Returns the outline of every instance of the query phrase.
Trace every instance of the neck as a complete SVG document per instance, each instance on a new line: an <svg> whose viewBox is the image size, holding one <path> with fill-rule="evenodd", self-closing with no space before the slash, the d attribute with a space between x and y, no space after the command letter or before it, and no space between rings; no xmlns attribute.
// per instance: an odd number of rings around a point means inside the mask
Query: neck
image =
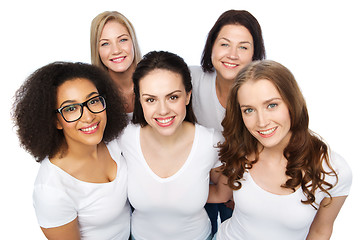
<svg viewBox="0 0 361 240"><path fill-rule="evenodd" d="M108 69L109 74L111 78L117 86L119 90L123 93L124 92L125 94L131 90L133 93L133 83L132 76L135 69L135 65L133 63L126 71L122 72L115 72Z"/></svg>
<svg viewBox="0 0 361 240"><path fill-rule="evenodd" d="M69 158L76 159L79 161L87 161L91 160L98 159L98 150L100 145L105 143L101 142L99 144L95 145L74 144L71 144L71 146L67 146L67 148L65 151L61 151L61 157L65 157Z"/></svg>
<svg viewBox="0 0 361 240"><path fill-rule="evenodd" d="M188 131L190 128L192 124L188 122L184 121L182 123L175 132L171 135L162 135L158 133L158 132L148 125L145 127L149 137L153 139L151 140L156 142L161 146L168 148L172 148L176 143L181 142L183 141L186 136L188 136Z"/></svg>
<svg viewBox="0 0 361 240"><path fill-rule="evenodd" d="M123 98L124 102L123 104L126 112L129 113L133 112L134 108L134 86L132 78L132 75L135 69L135 65L133 64L124 72L116 72L109 70L109 74L111 78L114 82L121 93L121 94Z"/></svg>
<svg viewBox="0 0 361 240"><path fill-rule="evenodd" d="M228 81L221 78L217 76L216 79L216 91L217 97L221 105L225 108L226 108L227 100L233 83L232 81Z"/></svg>

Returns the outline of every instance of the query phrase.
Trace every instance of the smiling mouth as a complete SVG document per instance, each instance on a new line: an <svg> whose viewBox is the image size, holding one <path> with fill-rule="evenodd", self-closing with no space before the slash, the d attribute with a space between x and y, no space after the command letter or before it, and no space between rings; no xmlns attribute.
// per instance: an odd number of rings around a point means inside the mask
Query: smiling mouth
<svg viewBox="0 0 361 240"><path fill-rule="evenodd" d="M173 116L174 117L164 118L155 118L155 120L159 123L163 124L167 124L171 122L175 117Z"/></svg>
<svg viewBox="0 0 361 240"><path fill-rule="evenodd" d="M117 63L124 61L124 59L127 57L117 57L119 58L114 58L109 61L111 61Z"/></svg>
<svg viewBox="0 0 361 240"><path fill-rule="evenodd" d="M97 123L89 127L85 128L82 128L79 130L85 133L91 133L95 131L98 127L99 123Z"/></svg>
<svg viewBox="0 0 361 240"><path fill-rule="evenodd" d="M238 65L239 64L235 64L223 62L223 63L226 67L233 68L237 67Z"/></svg>
<svg viewBox="0 0 361 240"><path fill-rule="evenodd" d="M261 130L257 132L262 136L267 137L268 137L272 135L273 135L273 134L277 128L278 127L276 127L266 130L261 131Z"/></svg>

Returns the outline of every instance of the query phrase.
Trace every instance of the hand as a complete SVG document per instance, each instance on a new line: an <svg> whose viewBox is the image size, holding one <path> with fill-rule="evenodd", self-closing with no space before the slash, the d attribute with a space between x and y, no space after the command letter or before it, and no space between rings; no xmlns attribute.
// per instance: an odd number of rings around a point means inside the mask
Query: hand
<svg viewBox="0 0 361 240"><path fill-rule="evenodd" d="M234 210L234 208L235 204L233 200L230 200L226 202L225 205L227 207L233 210Z"/></svg>

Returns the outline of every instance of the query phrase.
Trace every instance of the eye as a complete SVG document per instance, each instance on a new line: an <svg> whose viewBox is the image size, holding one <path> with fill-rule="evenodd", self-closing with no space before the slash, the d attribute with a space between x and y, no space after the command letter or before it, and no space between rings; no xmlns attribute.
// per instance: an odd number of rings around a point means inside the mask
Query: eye
<svg viewBox="0 0 361 240"><path fill-rule="evenodd" d="M172 95L172 97L171 95L169 99L173 101L178 99L179 97L176 95Z"/></svg>
<svg viewBox="0 0 361 240"><path fill-rule="evenodd" d="M145 101L149 103L152 103L156 100L153 98L147 98Z"/></svg>
<svg viewBox="0 0 361 240"><path fill-rule="evenodd" d="M267 108L270 109L274 108L278 106L278 104L274 103L272 103L268 105Z"/></svg>
<svg viewBox="0 0 361 240"><path fill-rule="evenodd" d="M110 44L106 42L103 43L99 46L108 46Z"/></svg>
<svg viewBox="0 0 361 240"><path fill-rule="evenodd" d="M243 50L248 50L248 47L244 46L240 46L240 49Z"/></svg>
<svg viewBox="0 0 361 240"><path fill-rule="evenodd" d="M99 98L96 98L89 100L88 104L91 105L95 105L99 103L100 102Z"/></svg>
<svg viewBox="0 0 361 240"><path fill-rule="evenodd" d="M228 47L230 45L227 43L222 43L221 46L224 47Z"/></svg>
<svg viewBox="0 0 361 240"><path fill-rule="evenodd" d="M70 112L68 113L73 112L78 111L76 110L80 107L77 105L71 105L64 107L62 111L65 112Z"/></svg>
<svg viewBox="0 0 361 240"><path fill-rule="evenodd" d="M253 112L254 110L251 108L246 108L248 109L244 109L243 111L245 114L249 114Z"/></svg>
<svg viewBox="0 0 361 240"><path fill-rule="evenodd" d="M121 41L119 42L125 42L129 40L127 38L123 38L119 40Z"/></svg>

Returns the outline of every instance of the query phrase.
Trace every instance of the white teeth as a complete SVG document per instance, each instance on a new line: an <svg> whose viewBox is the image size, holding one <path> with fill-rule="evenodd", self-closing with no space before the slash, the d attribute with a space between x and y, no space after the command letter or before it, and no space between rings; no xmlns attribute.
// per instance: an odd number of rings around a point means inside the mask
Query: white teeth
<svg viewBox="0 0 361 240"><path fill-rule="evenodd" d="M258 132L264 135L266 135L270 134L275 131L276 127L269 130L265 131L260 131Z"/></svg>
<svg viewBox="0 0 361 240"><path fill-rule="evenodd" d="M159 123L165 124L169 122L175 118L173 116L172 118L162 119L156 119L156 121L161 122Z"/></svg>
<svg viewBox="0 0 361 240"><path fill-rule="evenodd" d="M87 128L83 129L80 130L86 132L91 131L97 128L98 124L97 124L92 127Z"/></svg>
<svg viewBox="0 0 361 240"><path fill-rule="evenodd" d="M224 63L224 65L231 67L233 67L238 66L236 64Z"/></svg>
<svg viewBox="0 0 361 240"><path fill-rule="evenodd" d="M124 59L126 57L119 57L121 58L116 58L111 60L111 61L116 62L118 62Z"/></svg>

